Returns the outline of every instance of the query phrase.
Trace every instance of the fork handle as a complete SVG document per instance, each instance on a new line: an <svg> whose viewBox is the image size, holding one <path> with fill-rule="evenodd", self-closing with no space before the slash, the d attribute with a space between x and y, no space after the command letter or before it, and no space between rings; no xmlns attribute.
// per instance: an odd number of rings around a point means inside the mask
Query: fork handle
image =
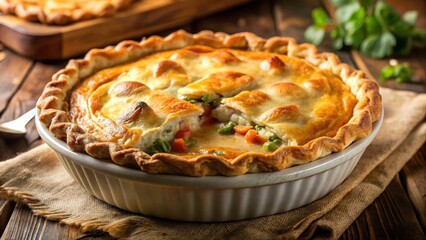
<svg viewBox="0 0 426 240"><path fill-rule="evenodd" d="M24 123L25 125L34 117L36 112L36 108L34 108L30 110L15 120L16 122L21 123L22 123L24 127Z"/></svg>

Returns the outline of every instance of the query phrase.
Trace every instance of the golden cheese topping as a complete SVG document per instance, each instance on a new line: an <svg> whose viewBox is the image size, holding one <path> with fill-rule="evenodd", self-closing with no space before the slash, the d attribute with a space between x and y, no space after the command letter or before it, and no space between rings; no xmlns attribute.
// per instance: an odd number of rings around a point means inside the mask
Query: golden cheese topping
<svg viewBox="0 0 426 240"><path fill-rule="evenodd" d="M86 79L74 89L70 101L70 113L72 121L78 124L101 141L113 141L128 147L138 147L147 151L159 139L172 145L172 152L178 148L173 145L176 138L192 139L192 144L187 144L184 155L211 153L231 158L241 153L249 151L259 152L266 151L260 146L266 141L277 138L285 145L302 145L313 139L323 136L333 137L339 128L349 121L357 100L342 80L328 72L320 69L304 60L274 53L245 51L230 49L215 49L204 46L190 46L182 49L160 52L152 54L133 62L99 71ZM217 130L224 127L230 120L233 124L227 127L240 126L227 134L220 134ZM193 133L181 136L182 131ZM240 129L246 129L242 135Z"/></svg>

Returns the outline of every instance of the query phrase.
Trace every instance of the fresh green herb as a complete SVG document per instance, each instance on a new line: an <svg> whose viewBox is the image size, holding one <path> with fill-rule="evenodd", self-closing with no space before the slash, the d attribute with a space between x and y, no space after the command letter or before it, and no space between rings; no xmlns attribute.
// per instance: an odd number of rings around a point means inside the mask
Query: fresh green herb
<svg viewBox="0 0 426 240"><path fill-rule="evenodd" d="M234 127L235 127L236 124L232 122L228 122L227 124L222 124L221 127L218 128L217 132L220 134L227 134L232 132Z"/></svg>
<svg viewBox="0 0 426 240"><path fill-rule="evenodd" d="M162 152L166 152L166 153L170 152L171 148L170 144L167 142L160 139L156 139L151 147L149 148L148 153L152 154Z"/></svg>
<svg viewBox="0 0 426 240"><path fill-rule="evenodd" d="M334 48L339 49L348 46L361 51L362 54L375 58L382 58L390 56L393 54L406 55L410 52L415 44L426 46L426 30L416 29L415 25L418 15L416 11L409 11L400 16L396 10L390 5L382 1L368 0L332 0L332 3L336 6L335 19L330 19L323 8L315 8L312 13L313 24L306 29L304 35L307 41L311 42L317 45L324 40L326 31L330 31L330 37Z"/></svg>
<svg viewBox="0 0 426 240"><path fill-rule="evenodd" d="M210 101L210 96L208 95L203 95L201 98L201 100L205 103L209 103Z"/></svg>
<svg viewBox="0 0 426 240"><path fill-rule="evenodd" d="M326 12L323 8L315 8L312 12L312 16L314 23L314 24L308 27L305 32L304 35L307 40L317 45L321 43L323 41L325 34L325 28L329 25L331 21Z"/></svg>
<svg viewBox="0 0 426 240"><path fill-rule="evenodd" d="M219 150L214 150L213 153L215 155L220 156L225 154L223 151Z"/></svg>
<svg viewBox="0 0 426 240"><path fill-rule="evenodd" d="M219 99L214 99L211 103L212 107L214 108L220 105L220 104L222 100L222 98L217 98Z"/></svg>
<svg viewBox="0 0 426 240"><path fill-rule="evenodd" d="M410 81L413 75L413 71L412 70L407 63L400 64L395 60L394 59L390 61L390 64L381 69L380 74L380 79L381 81L385 81L390 79L394 79L399 83Z"/></svg>

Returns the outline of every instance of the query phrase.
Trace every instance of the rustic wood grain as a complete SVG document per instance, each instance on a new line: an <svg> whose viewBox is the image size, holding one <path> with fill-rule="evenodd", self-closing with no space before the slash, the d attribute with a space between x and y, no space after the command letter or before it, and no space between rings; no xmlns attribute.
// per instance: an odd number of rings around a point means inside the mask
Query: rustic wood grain
<svg viewBox="0 0 426 240"><path fill-rule="evenodd" d="M413 205L416 214L424 231L426 232L426 168L426 143L416 154L404 167L401 173L401 180L405 190L407 192L410 199Z"/></svg>
<svg viewBox="0 0 426 240"><path fill-rule="evenodd" d="M33 65L32 61L16 54L7 49L2 49L6 54L6 58L2 61L0 63L0 114L4 111L9 101L12 96L16 91L25 78L26 75Z"/></svg>
<svg viewBox="0 0 426 240"><path fill-rule="evenodd" d="M0 236L2 236L4 231L6 228L11 215L12 215L15 206L15 202L7 200L4 200L0 199Z"/></svg>
<svg viewBox="0 0 426 240"><path fill-rule="evenodd" d="M396 177L391 182L384 192L368 207L342 235L340 239L424 239L425 236L419 223L415 217L413 217L414 213L410 203L410 199L404 194L404 190L398 177Z"/></svg>
<svg viewBox="0 0 426 240"><path fill-rule="evenodd" d="M71 226L57 223L53 222L41 217L35 216L27 206L18 203L15 208L9 221L9 226L22 226L20 227L7 227L2 236L2 239L76 239L83 236L79 231L77 231L75 226Z"/></svg>
<svg viewBox="0 0 426 240"><path fill-rule="evenodd" d="M58 33L51 35L43 35L40 31L37 35L35 34L29 34L21 31L17 31L16 26L23 25L31 25L36 23L30 24L13 16L0 15L0 41L15 51L24 56L28 56L37 59L50 59L54 58L61 53L62 49L62 43L60 34Z"/></svg>
<svg viewBox="0 0 426 240"><path fill-rule="evenodd" d="M311 11L316 7L320 6L320 1L302 0L298 0L296 1L275 1L274 11L276 18L276 25L280 35L290 36L296 39L300 42L304 42L304 32L307 27L312 24L311 15Z"/></svg>
<svg viewBox="0 0 426 240"><path fill-rule="evenodd" d="M51 78L54 73L64 66L64 63L52 64L41 63L39 62L34 65L29 73L26 73L26 80L20 86L13 97L11 98L7 108L0 118L0 122L8 121L18 117L35 106L38 97L40 96L45 85ZM36 130L33 119L27 125L28 131L24 138L8 139L0 139L0 149L6 152L0 155L0 160L4 160L13 157L22 152L25 152L33 142L40 138Z"/></svg>
<svg viewBox="0 0 426 240"><path fill-rule="evenodd" d="M404 190L400 182L398 177L396 177L391 184L373 204L378 210L378 214L382 225L388 238L405 239L425 239L425 236L421 228L419 223L415 217L409 217L414 215L412 206L406 194L402 194ZM392 231L392 235L388 234Z"/></svg>
<svg viewBox="0 0 426 240"><path fill-rule="evenodd" d="M216 32L224 32L230 34L240 32L253 32L261 37L268 38L276 35L276 32L274 28L274 22L271 16L272 12L272 5L273 1L267 0L265 1L255 1L206 17L202 19L198 19L193 25L194 31L209 30Z"/></svg>
<svg viewBox="0 0 426 240"><path fill-rule="evenodd" d="M42 92L45 85L51 78L54 73L63 67L66 63L48 64L39 62L34 64L30 71L26 69L18 69L17 71L21 70L25 76L25 81L16 87L12 97L9 98L7 109L3 113L0 122L6 121L14 119L18 117L35 106L36 101ZM13 69L15 64L10 64L10 66L5 66L5 68L9 67ZM10 54L10 59L18 55ZM6 78L3 79L6 85L8 82ZM0 68L4 66L1 63ZM10 71L9 68L6 72L6 73ZM1 74L0 77L4 78ZM1 85L3 85L3 80Z"/></svg>

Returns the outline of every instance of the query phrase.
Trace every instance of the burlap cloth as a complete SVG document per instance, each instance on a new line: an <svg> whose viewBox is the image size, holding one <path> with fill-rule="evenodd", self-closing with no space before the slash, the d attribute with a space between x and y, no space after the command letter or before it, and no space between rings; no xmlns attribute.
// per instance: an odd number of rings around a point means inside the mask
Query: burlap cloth
<svg viewBox="0 0 426 240"><path fill-rule="evenodd" d="M117 238L144 239L234 239L313 238L338 238L366 207L375 200L404 165L426 140L426 123L424 119L426 112L426 94L415 94L410 92L396 91L383 88L382 91L385 113L383 125L376 138L368 148L352 173L342 184L325 197L308 205L285 213L248 220L223 223L190 223L171 221L138 215L115 208L91 196L70 177L57 159L55 154L47 145L42 145L26 153L21 154L14 158L0 163L0 196L4 199L9 199L26 204L38 215L67 224L78 225L83 231L102 230Z"/></svg>

